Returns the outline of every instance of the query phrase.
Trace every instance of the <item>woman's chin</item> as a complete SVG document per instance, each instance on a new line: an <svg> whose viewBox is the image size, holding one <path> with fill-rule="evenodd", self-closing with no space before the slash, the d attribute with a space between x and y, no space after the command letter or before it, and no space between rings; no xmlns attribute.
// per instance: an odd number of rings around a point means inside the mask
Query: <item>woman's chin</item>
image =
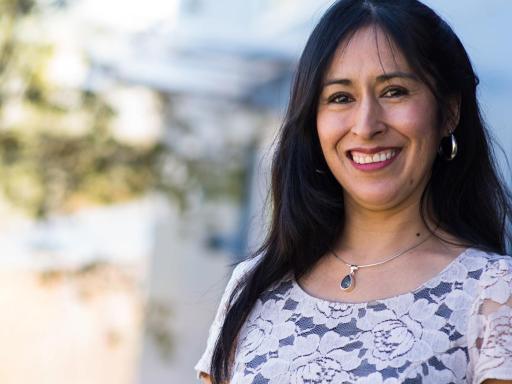
<svg viewBox="0 0 512 384"><path fill-rule="evenodd" d="M385 193L382 191L376 191L378 192L361 194L357 196L352 195L345 199L349 204L355 206L366 209L372 211L380 211L389 210L393 209L402 204L406 204L406 200L410 200L403 197L396 191Z"/></svg>

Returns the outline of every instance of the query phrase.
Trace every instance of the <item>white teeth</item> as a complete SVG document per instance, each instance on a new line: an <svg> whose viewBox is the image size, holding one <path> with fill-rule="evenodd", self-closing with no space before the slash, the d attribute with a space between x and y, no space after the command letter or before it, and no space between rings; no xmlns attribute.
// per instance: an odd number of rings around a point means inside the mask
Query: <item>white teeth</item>
<svg viewBox="0 0 512 384"><path fill-rule="evenodd" d="M359 164L366 164L370 163L381 162L391 158L392 157L396 154L396 150L387 150L371 155L360 153L352 152L352 157L353 161Z"/></svg>

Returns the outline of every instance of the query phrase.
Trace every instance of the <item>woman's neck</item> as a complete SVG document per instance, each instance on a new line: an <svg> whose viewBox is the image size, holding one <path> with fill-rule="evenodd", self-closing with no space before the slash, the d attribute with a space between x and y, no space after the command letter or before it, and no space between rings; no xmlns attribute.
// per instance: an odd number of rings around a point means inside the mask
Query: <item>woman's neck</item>
<svg viewBox="0 0 512 384"><path fill-rule="evenodd" d="M353 262L362 264L380 261L384 258L421 242L431 234L421 217L418 203L393 210L377 211L367 210L347 204L346 209L346 219L343 233L336 247L337 252L345 254ZM433 225L428 225L433 229ZM429 239L428 243L433 240Z"/></svg>

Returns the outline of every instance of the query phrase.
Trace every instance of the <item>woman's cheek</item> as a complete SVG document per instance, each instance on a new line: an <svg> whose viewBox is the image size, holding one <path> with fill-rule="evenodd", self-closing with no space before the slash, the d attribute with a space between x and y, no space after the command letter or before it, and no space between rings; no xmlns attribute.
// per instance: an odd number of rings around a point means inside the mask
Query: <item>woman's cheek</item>
<svg viewBox="0 0 512 384"><path fill-rule="evenodd" d="M347 123L345 119L338 114L331 112L326 112L319 117L317 121L317 128L320 140L325 151L328 147L336 147L346 134L347 128Z"/></svg>

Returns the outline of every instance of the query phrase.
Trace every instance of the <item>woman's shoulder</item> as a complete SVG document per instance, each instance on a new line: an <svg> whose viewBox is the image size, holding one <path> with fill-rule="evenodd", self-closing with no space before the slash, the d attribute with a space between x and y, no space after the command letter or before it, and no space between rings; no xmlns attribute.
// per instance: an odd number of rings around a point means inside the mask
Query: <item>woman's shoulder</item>
<svg viewBox="0 0 512 384"><path fill-rule="evenodd" d="M221 305L226 306L230 301L231 296L235 290L240 287L240 283L245 277L248 274L253 270L258 263L261 257L262 256L258 256L250 257L243 260L237 263L231 272L231 276L228 281L225 288L223 296L221 300Z"/></svg>
<svg viewBox="0 0 512 384"><path fill-rule="evenodd" d="M195 366L195 369L198 373L198 378L210 372L211 361L216 343L224 322L225 317L232 299L232 295L236 290L240 281L242 280L247 273L249 273L259 260L259 256L247 258L236 265L232 272L221 299L214 319L210 327L206 348L200 359Z"/></svg>
<svg viewBox="0 0 512 384"><path fill-rule="evenodd" d="M468 277L472 277L478 281L479 291L479 300L484 301L492 300L494 303L503 304L512 301L512 257L510 256L473 248L467 251L466 257L462 261L468 271Z"/></svg>
<svg viewBox="0 0 512 384"><path fill-rule="evenodd" d="M501 254L476 248L470 248L465 252L465 256L462 262L470 271L480 271L482 278L496 277L497 273L504 276L512 275L512 256L504 254Z"/></svg>
<svg viewBox="0 0 512 384"><path fill-rule="evenodd" d="M242 278L248 273L257 265L261 258L261 254L256 256L252 256L244 259L237 264L236 265L233 270L232 274L232 278L238 279Z"/></svg>

